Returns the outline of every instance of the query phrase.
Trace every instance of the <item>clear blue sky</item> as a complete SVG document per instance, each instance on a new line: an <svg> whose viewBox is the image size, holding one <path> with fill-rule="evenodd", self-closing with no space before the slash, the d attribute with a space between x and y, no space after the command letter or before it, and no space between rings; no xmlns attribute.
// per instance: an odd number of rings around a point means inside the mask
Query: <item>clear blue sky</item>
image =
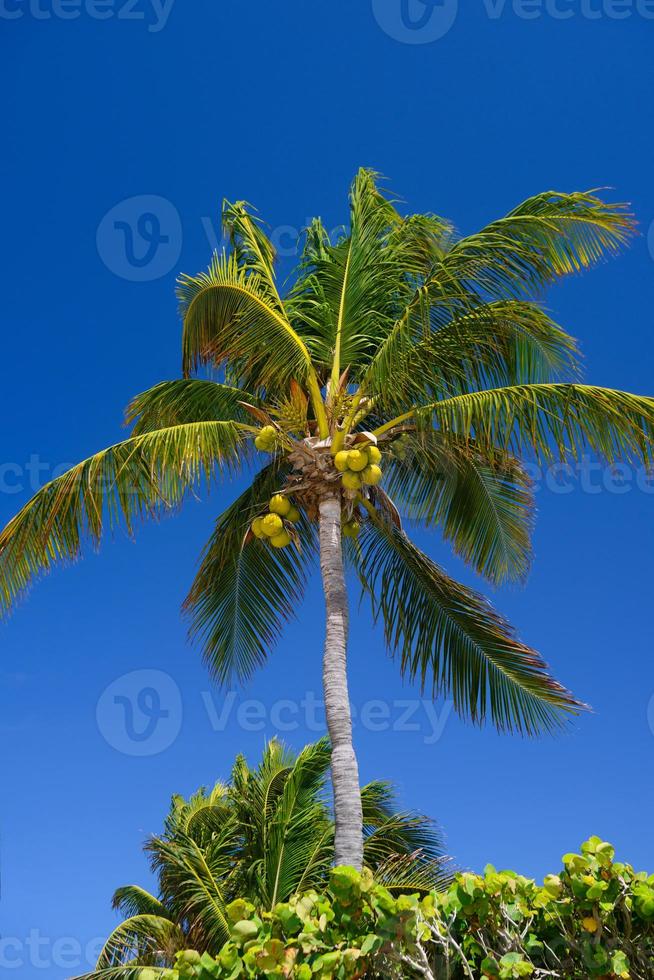
<svg viewBox="0 0 654 980"><path fill-rule="evenodd" d="M162 5L38 0L1 0L3 111L2 453L0 516L3 524L27 498L30 484L122 437L121 411L131 395L179 371L179 327L173 290L176 273L205 266L222 196L254 201L288 250L291 229L318 212L333 226L344 219L347 186L358 165L374 166L415 210L436 210L470 232L534 192L612 186L610 197L632 201L643 232L626 255L552 291L547 301L559 320L581 339L590 380L652 394L654 270L646 233L654 216L652 173L653 5L595 0L519 4L472 0L459 12L446 0L431 11L412 0L413 28L398 0L263 3L209 0ZM220 720L222 701L186 640L178 609L216 512L238 489L227 486L174 519L144 528L134 544L118 533L99 554L43 580L0 631L0 725L3 753L1 936L5 968L20 961L16 976L62 978L89 969L81 948L116 922L108 901L117 884L149 881L140 842L160 827L169 798L225 775L238 750L256 758L264 739L253 715L236 714L243 699L259 699L271 733L276 702L320 692L321 597L315 586L267 667ZM602 473L567 493L540 490L535 568L526 588L501 590L493 599L553 666L558 677L595 708L564 738L532 742L464 728L438 704L439 738L420 704L406 732L396 700L416 699L417 692L402 686L364 612L353 617L351 691L357 707L379 698L389 703L390 719L356 727L363 776L394 779L404 802L440 819L458 862L478 869L488 861L541 876L592 832L613 840L623 857L652 870L652 698L651 556L654 551L654 495L633 480L625 494L602 489ZM123 680L100 700L108 685L134 670L161 671L173 680L145 675L171 713L151 744L129 742L112 697L133 695L140 678ZM474 581L436 537L421 543L467 582ZM286 736L297 747L313 737L303 722ZM141 757L119 751L124 744L162 751ZM134 238L128 235L142 212L155 214ZM161 200L120 203L138 195Z"/></svg>

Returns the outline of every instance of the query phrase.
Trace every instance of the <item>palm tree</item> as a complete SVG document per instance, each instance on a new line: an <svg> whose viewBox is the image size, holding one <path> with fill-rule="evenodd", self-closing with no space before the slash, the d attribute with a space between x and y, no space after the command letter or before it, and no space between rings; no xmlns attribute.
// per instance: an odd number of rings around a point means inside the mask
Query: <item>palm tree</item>
<svg viewBox="0 0 654 980"><path fill-rule="evenodd" d="M535 301L548 284L615 252L631 235L634 222L623 206L605 203L593 194L547 192L531 198L475 234L457 239L447 221L430 214L403 216L379 188L375 173L362 169L350 189L350 226L331 238L317 218L306 231L303 252L290 287L283 296L274 277L274 247L245 203L224 204L223 219L232 248L214 256L207 273L180 279L184 379L163 382L132 400L126 416L134 425L131 437L93 456L42 488L0 534L0 600L6 610L36 575L80 554L84 537L97 544L104 529L122 520L130 532L138 519L172 511L197 485L259 463L249 488L218 518L185 606L207 662L217 681L244 680L263 663L301 599L307 575L319 555L326 603L324 687L335 805L335 860L360 868L363 859L362 813L346 676L348 620L345 562L356 572L402 675L437 695L449 695L462 717L529 734L552 729L583 706L549 675L546 664L476 592L456 582L409 540L400 515L441 530L456 552L493 583L524 577L529 567L532 496L523 461L529 455L543 462L593 452L606 460L652 460L654 399L580 383L576 343ZM214 379L195 375L212 369Z"/></svg>
<svg viewBox="0 0 654 980"><path fill-rule="evenodd" d="M175 795L161 836L152 837L145 846L158 881L158 897L133 884L116 890L112 905L126 917L107 940L91 978L126 977L135 965L171 967L176 952L189 948L217 955L230 937L227 905L238 899L252 902L259 910L268 911L298 892L325 888L333 856L334 823L323 795L330 765L329 743L325 738L296 755L274 739L266 745L260 765L253 771L242 756L236 760L229 784L218 783L209 791L201 789L187 801ZM364 862L384 885L394 891L429 890L446 885L451 880L451 865L443 855L441 838L433 822L417 814L398 812L391 787L378 781L361 789L365 825Z"/></svg>

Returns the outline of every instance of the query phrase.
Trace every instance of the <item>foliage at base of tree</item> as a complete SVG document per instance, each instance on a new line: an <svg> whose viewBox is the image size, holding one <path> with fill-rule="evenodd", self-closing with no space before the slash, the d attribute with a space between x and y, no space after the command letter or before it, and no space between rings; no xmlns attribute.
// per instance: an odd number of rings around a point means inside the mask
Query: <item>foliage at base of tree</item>
<svg viewBox="0 0 654 980"><path fill-rule="evenodd" d="M262 913L246 900L235 900L227 909L231 937L217 957L192 951L177 953L174 967L124 968L112 975L138 980L358 980L362 978L423 978L427 980L507 980L521 977L584 980L591 978L645 980L654 976L654 876L635 872L630 865L614 862L614 847L594 836L582 846L581 853L564 855L562 872L546 876L542 886L511 871L499 872L489 865L483 875L461 872L447 890L423 896L394 895L373 880L372 874L342 867L333 869L326 892L307 892L277 905L271 913Z"/></svg>

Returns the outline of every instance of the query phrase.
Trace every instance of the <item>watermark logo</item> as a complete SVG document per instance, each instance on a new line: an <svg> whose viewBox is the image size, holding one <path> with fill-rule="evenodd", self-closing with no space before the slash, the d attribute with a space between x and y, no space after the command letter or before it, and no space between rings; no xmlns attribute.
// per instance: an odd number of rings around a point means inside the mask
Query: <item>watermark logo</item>
<svg viewBox="0 0 654 980"><path fill-rule="evenodd" d="M654 736L654 695L652 695L649 702L647 712L648 724L651 732Z"/></svg>
<svg viewBox="0 0 654 980"><path fill-rule="evenodd" d="M603 19L614 20L624 20L635 16L650 20L654 18L654 0L483 0L483 5L490 20L498 20L506 13L510 13L522 20L536 20L544 18L561 21L579 18L589 21L595 21Z"/></svg>
<svg viewBox="0 0 654 980"><path fill-rule="evenodd" d="M578 19L589 21L608 20L621 21L636 17L646 20L654 20L654 0L479 0L479 10L491 21L497 21L510 16L525 21L532 21L544 19L563 21ZM373 13L380 27L393 39L406 44L428 44L443 38L454 25L458 12L458 0L372 0Z"/></svg>
<svg viewBox="0 0 654 980"><path fill-rule="evenodd" d="M556 495L568 495L576 492L591 495L606 493L613 495L622 495L632 492L654 495L654 471L641 466L634 466L623 463L607 465L585 454L577 463L556 462L545 467L529 462L524 463L523 467L532 484L533 493L550 493ZM37 453L33 453L23 462L7 460L0 462L0 499L4 496L16 497L26 492L35 493L47 483L60 477L73 466L72 462L53 463ZM93 486L99 491L111 494L115 489L113 476L99 476ZM140 487L136 485L132 488L124 487L123 494L140 494ZM457 481L457 471L453 468L447 474L453 481ZM410 459L405 453L404 459Z"/></svg>
<svg viewBox="0 0 654 980"><path fill-rule="evenodd" d="M39 929L31 929L27 936L0 936L0 970L19 970L29 966L37 970L47 970L53 967L65 971L93 968L104 945L104 940L100 936L85 942L72 936L45 937Z"/></svg>
<svg viewBox="0 0 654 980"><path fill-rule="evenodd" d="M201 695L212 732L220 733L236 727L243 732L273 733L280 735L302 731L317 735L325 734L327 726L324 700L312 691L307 691L300 700L280 699L268 704L256 699L241 700L235 691L229 691L222 702L217 702L211 692L205 691ZM353 727L375 734L390 732L420 734L425 745L434 745L441 739L453 708L453 702L447 701L440 706L429 700L412 698L391 700L372 699L360 704L350 703Z"/></svg>
<svg viewBox="0 0 654 980"><path fill-rule="evenodd" d="M97 725L105 741L112 747L123 754L140 757L156 755L166 750L176 739L181 729L183 712L180 690L175 682L169 675L162 671L145 669L131 672L122 676L110 684L101 695L96 708Z"/></svg>
<svg viewBox="0 0 654 980"><path fill-rule="evenodd" d="M175 0L0 0L0 19L13 20L28 18L38 21L63 20L75 20L83 16L93 20L104 20L133 21L145 23L149 33L158 33L166 26Z"/></svg>
<svg viewBox="0 0 654 980"><path fill-rule="evenodd" d="M39 929L33 928L25 937L7 936L0 936L0 968L4 970L17 970L29 967L36 969L48 969L55 968L64 970L93 968L104 945L104 941L100 936L84 942L73 936L53 937L43 935Z"/></svg>
<svg viewBox="0 0 654 980"><path fill-rule="evenodd" d="M406 44L428 44L443 38L454 25L458 11L458 0L372 0L374 16L382 30L393 39Z"/></svg>
<svg viewBox="0 0 654 980"><path fill-rule="evenodd" d="M169 273L178 261L181 253L183 236L180 216L174 205L168 199L155 195L139 195L121 201L107 212L98 226L96 237L97 250L102 260L109 270L124 279L140 282L156 280Z"/></svg>

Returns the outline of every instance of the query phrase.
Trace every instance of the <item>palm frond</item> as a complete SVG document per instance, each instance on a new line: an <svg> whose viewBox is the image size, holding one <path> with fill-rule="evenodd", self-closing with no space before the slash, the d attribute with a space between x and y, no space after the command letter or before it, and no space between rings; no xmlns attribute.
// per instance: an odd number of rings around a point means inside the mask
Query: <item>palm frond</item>
<svg viewBox="0 0 654 980"><path fill-rule="evenodd" d="M386 490L401 510L412 520L430 527L439 527L458 555L494 584L510 580L524 580L529 572L532 557L531 538L535 506L531 480L519 462L509 454L496 450L491 454L483 453L472 440L468 445L433 430L421 435L405 433L391 443L386 456Z"/></svg>
<svg viewBox="0 0 654 980"><path fill-rule="evenodd" d="M400 233L404 220L390 201L377 188L378 174L362 168L354 179L350 194L350 229L338 242L331 244L320 223L314 223L308 231L301 276L291 298L289 310L313 337L312 345L316 358L331 369L331 395L335 394L342 371L356 366L374 344L375 337L386 332L389 324L410 294L406 256L410 246L418 250L418 227L413 225L413 238Z"/></svg>
<svg viewBox="0 0 654 980"><path fill-rule="evenodd" d="M418 310L406 321L406 330L389 349L385 344L366 374L366 390L375 397L377 410L393 411L399 407L478 389L519 384L577 380L581 372L576 341L557 325L538 304L522 300L512 299L482 304L471 309L435 304L418 319Z"/></svg>
<svg viewBox="0 0 654 980"><path fill-rule="evenodd" d="M281 310L282 304L275 284L274 265L276 255L274 246L263 230L261 221L252 213L254 209L245 201L230 202L224 199L222 210L223 229L228 233L231 247L239 267L245 271L257 274L273 300Z"/></svg>
<svg viewBox="0 0 654 980"><path fill-rule="evenodd" d="M129 964L136 961L143 966L170 966L176 952L186 948L186 937L177 924L167 917L146 914L132 916L120 924L110 935L101 952L96 965L96 971Z"/></svg>
<svg viewBox="0 0 654 980"><path fill-rule="evenodd" d="M375 880L391 890L404 891L426 891L442 887L453 875L453 865L450 858L445 855L443 834L437 824L429 818L417 813L399 811L396 792L391 783L376 781L362 788L361 794L364 826L364 864L374 870Z"/></svg>
<svg viewBox="0 0 654 980"><path fill-rule="evenodd" d="M133 885L119 887L115 892L112 899L112 907L127 917L146 915L152 915L162 918L169 918L167 910L155 896L138 886Z"/></svg>
<svg viewBox="0 0 654 980"><path fill-rule="evenodd" d="M305 747L290 766L283 762L279 771L266 774L263 784L261 813L265 823L266 850L262 857L262 881L265 885L268 907L272 908L278 901L285 901L301 888L306 888L323 876L331 851L331 830L322 794L330 767L331 751L327 738ZM321 825L324 831L322 847L315 845L321 841L320 829Z"/></svg>
<svg viewBox="0 0 654 980"><path fill-rule="evenodd" d="M436 283L453 280L485 297L504 298L515 296L532 296L544 286L562 277L582 270L619 250L634 233L634 221L625 204L607 204L593 193L548 191L529 198L502 218L456 243L444 258L434 277Z"/></svg>
<svg viewBox="0 0 654 980"><path fill-rule="evenodd" d="M606 203L592 194L547 192L528 199L503 218L452 245L428 274L417 280L414 294L379 343L362 377L362 386L377 395L383 394L392 383L405 396L401 383L411 377L410 369L403 370L415 344L430 338L434 331L450 322L476 316L480 305L515 299L533 299L544 286L569 273L580 271L619 249L634 232L634 220L624 205Z"/></svg>
<svg viewBox="0 0 654 980"><path fill-rule="evenodd" d="M128 966L111 967L99 969L72 979L73 980L141 980L142 977L143 965L132 964ZM148 966L155 978L162 978L162 980L169 980L169 967Z"/></svg>
<svg viewBox="0 0 654 980"><path fill-rule="evenodd" d="M243 439L243 432L232 422L211 421L174 426L130 438L98 453L46 485L26 504L0 534L0 612L7 611L20 593L28 587L34 577L49 570L55 562L76 560L80 555L85 537L97 546L105 528L113 528L122 523L131 534L137 520L163 513L179 505L188 491L203 479L210 480L218 471L235 466Z"/></svg>
<svg viewBox="0 0 654 980"><path fill-rule="evenodd" d="M274 549L249 534L249 524L264 509L271 495L282 486L287 470L286 464L276 461L259 473L248 490L217 519L215 530L206 546L200 569L183 606L191 615L191 635L201 643L205 659L212 673L221 684L226 684L233 676L243 681L264 662L281 633L284 623L294 616L303 594L307 568L316 553L315 527L303 516L296 525L297 543L285 549Z"/></svg>
<svg viewBox="0 0 654 980"><path fill-rule="evenodd" d="M378 866L392 854L414 854L419 852L424 859L434 859L443 855L444 840L440 829L432 819L416 813L399 811L396 789L389 782L375 781L363 787L361 793L365 837L364 846L366 861L370 866Z"/></svg>
<svg viewBox="0 0 654 980"><path fill-rule="evenodd" d="M311 369L311 358L305 343L289 322L284 311L278 307L261 275L240 267L236 256L215 254L207 272L194 276L182 276L177 287L183 321L183 368L186 376L201 365L210 363L217 367L229 362L230 376L255 392L268 388L287 387L292 379L305 380Z"/></svg>
<svg viewBox="0 0 654 980"><path fill-rule="evenodd" d="M361 533L357 564L364 591L369 595L375 617L382 617L387 647L398 660L403 676L418 682L435 696L451 697L457 713L479 725L488 717L499 730L515 730L529 735L559 727L565 714L576 713L584 707L549 676L546 665L537 653L520 642L507 622L495 612L483 597L453 580L411 543L403 532L379 519L365 520Z"/></svg>
<svg viewBox="0 0 654 980"><path fill-rule="evenodd" d="M180 832L172 838L154 837L147 842L146 849L150 854L152 867L159 880L161 899L173 920L185 924L185 942L187 947L199 948L216 954L229 938L229 926L226 907L235 896L232 883L235 874L234 853L238 838L238 828L231 816L216 833L201 844Z"/></svg>
<svg viewBox="0 0 654 980"><path fill-rule="evenodd" d="M406 854L392 854L374 870L375 881L390 891L403 894L426 893L435 890L445 890L451 883L456 873L456 867L450 859L445 857L428 860L420 860L420 855Z"/></svg>
<svg viewBox="0 0 654 980"><path fill-rule="evenodd" d="M650 465L653 459L654 441L654 398L588 385L556 383L514 386L464 394L440 401L406 414L405 419L415 418L420 427L429 427L435 423L441 432L454 434L458 439L473 439L482 450L492 451L494 447L521 456L532 452L539 461L563 460L568 457L579 458L586 452L594 453L607 462L635 460ZM399 422L398 418L379 428L376 433L391 430Z"/></svg>
<svg viewBox="0 0 654 980"><path fill-rule="evenodd" d="M160 383L134 397L127 406L125 413L125 424L134 424L132 434L137 435L174 425L216 420L252 424L252 419L241 403L256 404L257 399L238 388L208 380L194 379L179 379Z"/></svg>

